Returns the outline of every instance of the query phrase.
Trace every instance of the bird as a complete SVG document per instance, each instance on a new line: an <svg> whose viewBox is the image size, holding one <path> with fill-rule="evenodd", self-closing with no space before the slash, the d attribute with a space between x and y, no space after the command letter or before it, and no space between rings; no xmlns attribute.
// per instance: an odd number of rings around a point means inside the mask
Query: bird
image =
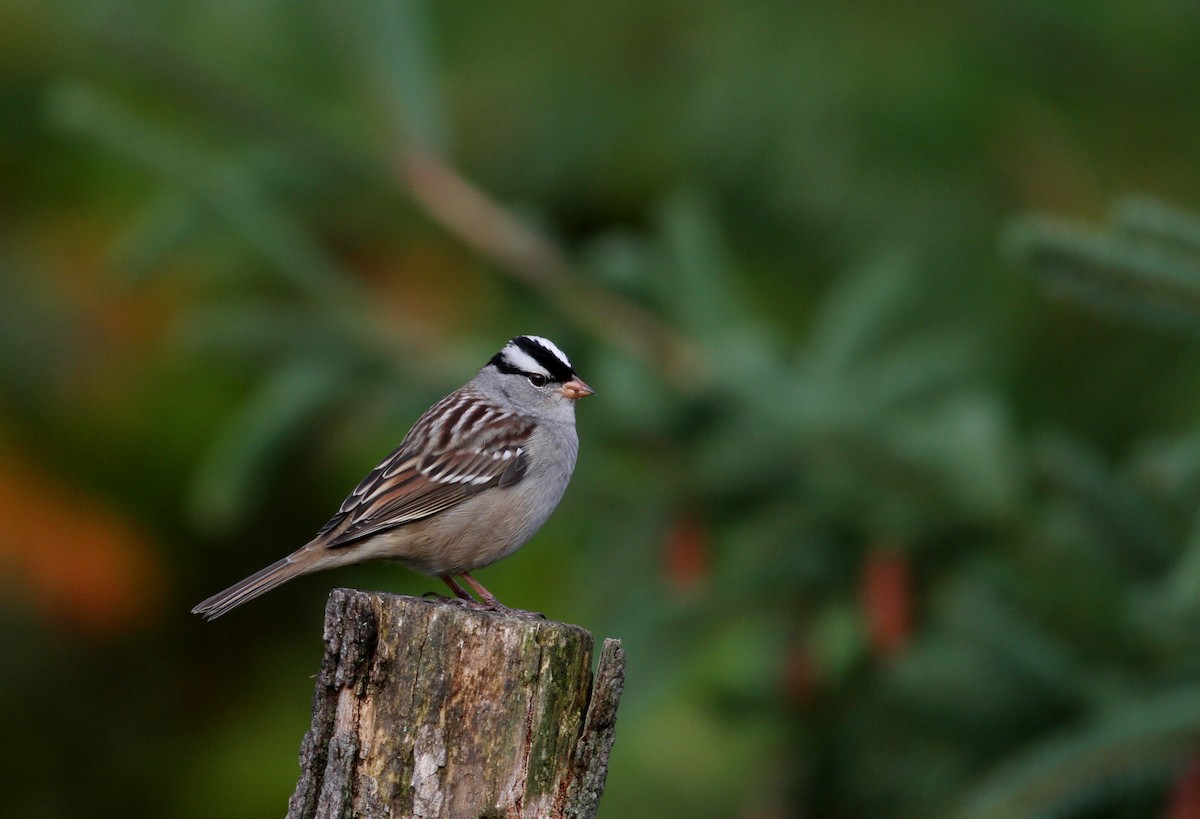
<svg viewBox="0 0 1200 819"><path fill-rule="evenodd" d="M211 620L301 575L382 558L396 561L419 573L443 579L455 596L442 599L467 608L508 613L528 613L502 605L470 572L493 564L520 548L538 531L558 505L574 472L578 450L574 402L595 393L579 376L565 353L546 337L521 334L508 341L466 384L437 401L418 419L397 448L375 467L345 499L338 510L310 541L287 556L196 605L191 612ZM457 578L473 588L479 600L466 593Z"/></svg>

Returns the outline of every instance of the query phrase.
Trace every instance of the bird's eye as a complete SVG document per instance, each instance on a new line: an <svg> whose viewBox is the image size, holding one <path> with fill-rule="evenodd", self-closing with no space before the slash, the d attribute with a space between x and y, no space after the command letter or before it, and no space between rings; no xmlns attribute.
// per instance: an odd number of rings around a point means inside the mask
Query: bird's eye
<svg viewBox="0 0 1200 819"><path fill-rule="evenodd" d="M540 387L545 386L548 382L548 378L543 375L534 373L527 376L528 379L531 384L536 387Z"/></svg>

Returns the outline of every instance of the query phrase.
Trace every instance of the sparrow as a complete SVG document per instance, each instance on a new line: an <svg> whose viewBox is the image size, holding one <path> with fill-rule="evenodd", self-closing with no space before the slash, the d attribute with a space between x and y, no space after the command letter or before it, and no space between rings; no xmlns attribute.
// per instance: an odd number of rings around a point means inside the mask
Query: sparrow
<svg viewBox="0 0 1200 819"><path fill-rule="evenodd" d="M469 608L520 613L501 604L470 572L493 564L520 548L539 530L562 499L577 461L578 441L575 425L575 401L593 394L561 349L546 338L523 334L512 339L464 385L435 403L419 418L397 448L360 482L311 541L287 556L198 604L191 611L210 620L296 577L325 569L379 559L395 560L417 572L443 579L455 596L450 601ZM457 579L472 587L478 601L465 591Z"/></svg>

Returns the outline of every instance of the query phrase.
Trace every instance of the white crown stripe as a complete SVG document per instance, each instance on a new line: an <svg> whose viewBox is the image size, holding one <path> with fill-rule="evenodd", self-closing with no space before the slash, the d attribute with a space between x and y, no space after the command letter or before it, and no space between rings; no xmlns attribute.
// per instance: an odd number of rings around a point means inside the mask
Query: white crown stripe
<svg viewBox="0 0 1200 819"><path fill-rule="evenodd" d="M537 343L553 354L563 362L568 368L573 369L571 363L565 353L551 341L543 337L530 335L525 337Z"/></svg>
<svg viewBox="0 0 1200 819"><path fill-rule="evenodd" d="M508 344L503 351L503 357L510 366L521 372L540 374L550 378L550 373L530 355L513 344Z"/></svg>

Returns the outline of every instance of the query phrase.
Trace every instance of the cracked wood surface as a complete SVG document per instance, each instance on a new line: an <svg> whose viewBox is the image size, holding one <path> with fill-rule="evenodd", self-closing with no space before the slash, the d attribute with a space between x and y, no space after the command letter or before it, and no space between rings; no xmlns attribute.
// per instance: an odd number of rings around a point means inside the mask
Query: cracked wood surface
<svg viewBox="0 0 1200 819"><path fill-rule="evenodd" d="M288 819L339 817L394 817L495 819L568 817L582 819L594 816L603 790L624 674L624 656L618 640L605 640L594 685L591 672L593 641L590 633L576 625L466 610L436 601L379 593L336 589L326 605L325 653L317 679L312 725L301 748L301 776L289 805Z"/></svg>

